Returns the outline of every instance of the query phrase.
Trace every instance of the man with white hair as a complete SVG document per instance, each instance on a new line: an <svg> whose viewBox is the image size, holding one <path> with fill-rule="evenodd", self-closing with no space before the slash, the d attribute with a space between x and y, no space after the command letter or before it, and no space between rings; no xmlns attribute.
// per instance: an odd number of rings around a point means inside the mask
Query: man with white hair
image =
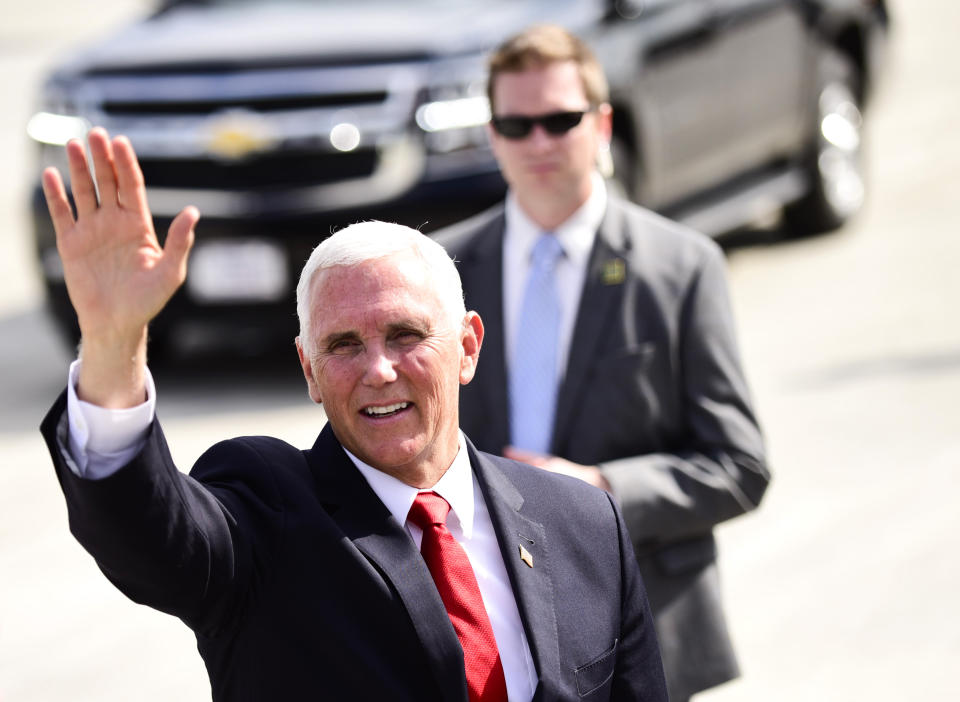
<svg viewBox="0 0 960 702"><path fill-rule="evenodd" d="M482 319L465 309L456 268L440 246L414 230L378 222L357 224L333 235L314 251L297 286L301 330L296 345L311 399L324 405L328 421L311 449L301 450L270 437L244 437L215 444L185 476L175 468L154 412L155 390L146 364L147 326L182 282L199 212L188 207L174 220L162 248L153 230L140 170L129 141L96 128L88 136L96 187L80 142L67 144L76 218L56 170L45 171L43 184L82 338L80 358L71 366L69 384L41 425L68 505L72 532L109 578L130 598L179 617L195 632L216 700L580 700L667 700L662 667L642 580L619 511L609 495L584 483L478 452L458 427L458 389L473 379L483 338Z"/></svg>

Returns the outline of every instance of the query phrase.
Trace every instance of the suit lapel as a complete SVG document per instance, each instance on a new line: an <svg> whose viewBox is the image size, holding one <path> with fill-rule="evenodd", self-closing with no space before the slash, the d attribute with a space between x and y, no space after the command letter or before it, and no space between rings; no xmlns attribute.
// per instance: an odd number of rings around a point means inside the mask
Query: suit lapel
<svg viewBox="0 0 960 702"><path fill-rule="evenodd" d="M478 453L468 439L471 463L482 490L513 590L540 681L538 699L542 698L545 690L557 690L560 684L560 663L558 633L548 543L542 524L522 514L523 498L506 476L486 457Z"/></svg>
<svg viewBox="0 0 960 702"><path fill-rule="evenodd" d="M310 465L318 485L318 493L332 517L343 532L393 586L406 608L445 700L452 702L467 702L462 649L428 569L406 530L394 518L366 482L345 453L328 425L321 433L311 453Z"/></svg>
<svg viewBox="0 0 960 702"><path fill-rule="evenodd" d="M590 368L596 362L599 348L604 338L604 330L609 328L608 317L620 308L629 271L626 254L629 242L624 238L615 207L610 203L594 243L589 259L582 293L570 346L567 366L558 396L552 444L552 453L562 453L562 441L570 430L573 414L585 385Z"/></svg>
<svg viewBox="0 0 960 702"><path fill-rule="evenodd" d="M310 466L318 485L318 493L331 516L343 532L393 586L407 610L444 698L452 702L467 702L462 650L429 572L414 544L403 527L396 521L346 456L328 425L320 434L310 456ZM471 465L478 479L498 541L539 677L538 700L548 690L557 690L560 685L560 656L550 556L546 534L542 524L521 513L524 499L506 476L487 458L478 453L467 439Z"/></svg>
<svg viewBox="0 0 960 702"><path fill-rule="evenodd" d="M477 311L484 323L485 333L480 363L470 391L479 394L486 411L485 421L489 424L489 435L496 438L490 442L490 446L505 446L509 439L506 357L503 306L503 242L505 217L501 214L490 222L476 238L476 247L459 268L465 290L471 291L471 295L466 301L468 308Z"/></svg>

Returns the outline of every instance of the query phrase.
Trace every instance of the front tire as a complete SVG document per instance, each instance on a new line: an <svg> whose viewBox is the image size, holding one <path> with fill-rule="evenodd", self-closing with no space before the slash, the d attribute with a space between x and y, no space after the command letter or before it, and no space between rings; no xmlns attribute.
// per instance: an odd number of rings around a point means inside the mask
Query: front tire
<svg viewBox="0 0 960 702"><path fill-rule="evenodd" d="M866 182L863 152L863 121L859 97L859 75L851 59L833 48L824 52L821 62L817 107L817 118L810 152L806 158L806 167L809 179L809 190L802 199L786 208L785 215L790 233L799 236L829 231L841 227L862 209L866 193Z"/></svg>

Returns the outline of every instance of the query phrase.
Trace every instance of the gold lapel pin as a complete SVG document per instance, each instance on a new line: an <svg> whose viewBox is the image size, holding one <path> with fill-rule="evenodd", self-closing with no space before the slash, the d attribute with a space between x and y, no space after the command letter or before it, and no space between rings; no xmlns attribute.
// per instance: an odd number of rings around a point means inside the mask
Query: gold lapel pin
<svg viewBox="0 0 960 702"><path fill-rule="evenodd" d="M533 557L531 553L525 549L523 545L519 545L520 558L528 567L533 568Z"/></svg>
<svg viewBox="0 0 960 702"><path fill-rule="evenodd" d="M603 268L602 277L604 285L617 285L623 283L625 279L625 264L623 259L617 258L606 261Z"/></svg>

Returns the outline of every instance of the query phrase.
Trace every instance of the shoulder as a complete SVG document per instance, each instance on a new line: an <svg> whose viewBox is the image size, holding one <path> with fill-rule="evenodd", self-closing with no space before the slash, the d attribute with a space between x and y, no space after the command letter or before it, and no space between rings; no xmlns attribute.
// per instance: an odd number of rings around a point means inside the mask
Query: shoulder
<svg viewBox="0 0 960 702"><path fill-rule="evenodd" d="M696 230L637 205L612 196L599 234L607 244L623 255L629 268L635 272L634 280L656 287L661 284L674 292L693 284L705 274L711 278L722 279L725 274L726 261L723 251L715 241Z"/></svg>
<svg viewBox="0 0 960 702"><path fill-rule="evenodd" d="M201 457L195 466L194 470L211 465L216 465L224 462L228 458L241 460L237 467L246 463L265 463L274 466L281 466L291 462L300 462L304 460L303 451L280 439L267 436L242 436L218 442L209 448Z"/></svg>
<svg viewBox="0 0 960 702"><path fill-rule="evenodd" d="M723 258L722 250L715 241L702 233L634 203L613 196L609 198L607 211L601 229L606 237L615 242L619 239L633 252L639 255L657 254L678 261L695 262L709 260L715 261Z"/></svg>
<svg viewBox="0 0 960 702"><path fill-rule="evenodd" d="M223 491L241 493L256 497L278 508L286 493L302 490L309 486L310 472L303 451L277 438L265 436L243 436L216 443L200 456L190 472L191 477L205 484L216 492Z"/></svg>
<svg viewBox="0 0 960 702"><path fill-rule="evenodd" d="M503 230L505 220L504 211L506 206L501 202L467 219L431 233L430 237L442 245L452 257L461 258L470 253L475 246L488 236L493 236Z"/></svg>
<svg viewBox="0 0 960 702"><path fill-rule="evenodd" d="M517 493L518 504L522 503L522 513L547 523L552 522L558 526L571 526L575 529L590 528L616 529L617 509L609 494L581 480L534 467L524 463L478 451L479 460L486 462L485 469L501 475Z"/></svg>

